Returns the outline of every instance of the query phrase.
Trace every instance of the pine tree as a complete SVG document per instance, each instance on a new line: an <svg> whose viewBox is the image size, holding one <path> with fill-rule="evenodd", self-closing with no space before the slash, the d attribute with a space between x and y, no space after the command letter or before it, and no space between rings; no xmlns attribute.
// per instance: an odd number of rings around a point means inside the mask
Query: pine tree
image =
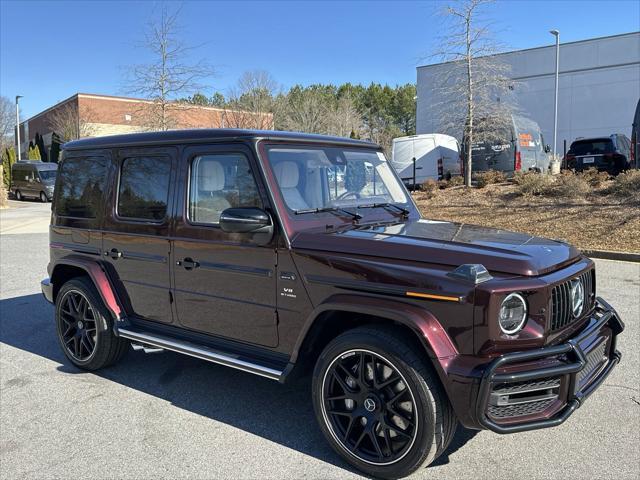
<svg viewBox="0 0 640 480"><path fill-rule="evenodd" d="M11 170L12 166L16 161L16 154L14 148L10 147L5 149L2 153L3 176L2 180L7 189L9 189L11 185Z"/></svg>

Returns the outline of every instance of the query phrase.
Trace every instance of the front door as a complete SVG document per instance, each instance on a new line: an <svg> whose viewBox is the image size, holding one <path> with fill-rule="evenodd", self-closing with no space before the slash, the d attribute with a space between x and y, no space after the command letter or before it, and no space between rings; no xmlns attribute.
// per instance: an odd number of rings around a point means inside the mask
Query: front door
<svg viewBox="0 0 640 480"><path fill-rule="evenodd" d="M176 311L181 326L200 332L249 343L273 347L278 345L277 327L275 270L276 266L275 238L267 245L255 245L250 234L225 233L219 226L220 213L230 207L265 207L264 187L256 174L256 165L251 152L247 147L239 144L223 146L198 146L185 149L180 170L180 193L177 200L175 235L172 246Z"/></svg>
<svg viewBox="0 0 640 480"><path fill-rule="evenodd" d="M105 220L103 238L103 257L107 262L110 274L129 314L145 320L163 323L172 323L170 249L169 233L177 148L172 148L122 149L117 152L117 170Z"/></svg>

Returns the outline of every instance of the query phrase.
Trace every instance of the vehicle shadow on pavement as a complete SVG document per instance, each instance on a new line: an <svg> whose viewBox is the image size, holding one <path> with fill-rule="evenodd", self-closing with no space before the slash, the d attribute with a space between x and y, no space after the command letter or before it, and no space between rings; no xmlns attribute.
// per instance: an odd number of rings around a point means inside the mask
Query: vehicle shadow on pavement
<svg viewBox="0 0 640 480"><path fill-rule="evenodd" d="M310 396L310 377L304 377L289 384L282 385L274 381L171 352L152 354L130 351L119 364L94 373L98 376L170 402L175 406L246 431L344 469L355 472L346 462L342 461L326 442L317 427ZM56 339L53 308L38 294L0 300L0 342L62 364L56 370L65 374L87 373L72 365L62 353ZM448 464L448 457L477 433L459 428L450 446L433 465Z"/></svg>

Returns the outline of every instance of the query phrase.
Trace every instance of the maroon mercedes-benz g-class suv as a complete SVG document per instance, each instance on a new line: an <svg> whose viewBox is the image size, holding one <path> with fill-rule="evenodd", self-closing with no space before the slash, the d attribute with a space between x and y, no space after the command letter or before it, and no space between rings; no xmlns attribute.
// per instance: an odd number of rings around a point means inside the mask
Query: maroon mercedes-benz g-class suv
<svg viewBox="0 0 640 480"><path fill-rule="evenodd" d="M54 304L58 339L67 358L80 369L95 370L117 362L130 347L171 350L283 382L308 367L313 369L312 400L320 427L332 447L350 463L374 477L393 478L404 476L433 461L448 447L457 425L506 433L556 426L565 421L604 380L621 358L615 343L624 326L614 309L596 295L596 277L593 262L565 243L505 231L424 219L379 147L367 142L306 134L234 130L196 130L138 134L78 140L65 145L56 185L50 231L50 278L42 282L43 295Z"/></svg>

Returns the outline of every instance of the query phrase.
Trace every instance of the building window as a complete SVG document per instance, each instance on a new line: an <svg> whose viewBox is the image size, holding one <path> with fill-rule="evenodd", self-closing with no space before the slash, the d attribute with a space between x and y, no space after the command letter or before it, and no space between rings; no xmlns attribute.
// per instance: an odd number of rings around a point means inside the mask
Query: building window
<svg viewBox="0 0 640 480"><path fill-rule="evenodd" d="M124 160L121 168L117 208L117 212L120 217L143 220L160 221L166 217L171 167L171 160L167 157L131 157Z"/></svg>

